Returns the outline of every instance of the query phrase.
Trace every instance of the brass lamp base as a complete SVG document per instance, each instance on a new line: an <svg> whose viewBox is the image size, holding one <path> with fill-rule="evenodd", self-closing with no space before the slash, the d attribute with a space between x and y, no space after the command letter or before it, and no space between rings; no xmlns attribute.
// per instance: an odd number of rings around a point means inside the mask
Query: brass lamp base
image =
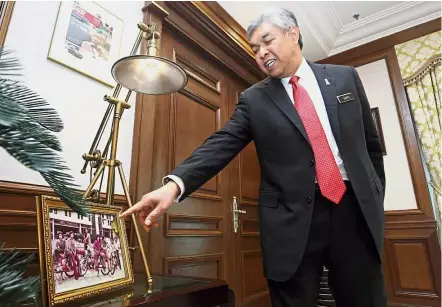
<svg viewBox="0 0 442 307"><path fill-rule="evenodd" d="M114 105L114 113L112 130L111 135L112 142L110 159L105 159L100 155L94 154L86 154L82 157L87 161L95 161L98 167L98 168L93 178L84 194L84 198L89 199L94 187L98 180L103 174L104 168L108 167L109 170L106 194L106 204L110 206L114 204L115 176L115 170L117 167L123 188L126 200L129 207L132 207L132 202L130 197L129 190L122 165L120 161L116 159L117 143L118 140L119 126L120 121L123 110L130 108L130 105L125 101L120 100L114 97L105 96L105 100ZM143 262L145 268L148 286L151 287L153 282L150 272L145 251L144 249L142 240L136 219L135 214L132 214L131 216Z"/></svg>

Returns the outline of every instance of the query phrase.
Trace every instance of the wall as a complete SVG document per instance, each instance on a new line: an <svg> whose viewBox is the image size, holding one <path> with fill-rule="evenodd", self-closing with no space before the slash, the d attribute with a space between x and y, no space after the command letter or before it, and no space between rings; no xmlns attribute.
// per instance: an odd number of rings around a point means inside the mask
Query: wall
<svg viewBox="0 0 442 307"><path fill-rule="evenodd" d="M107 103L102 99L105 94L112 95L113 89L94 80L50 60L47 57L59 7L59 2L43 1L34 2L22 1L17 1L14 10L5 42L5 46L16 51L16 55L20 60L24 68L24 76L20 77L29 87L48 101L59 113L64 122L65 127L63 131L57 134L61 142L63 149L62 155L76 180L82 189L86 189L89 183L89 174L79 174L83 164L82 155L89 150L96 132L107 107ZM99 3L105 8L122 19L124 23L123 35L120 53L120 58L128 55L132 49L138 30L136 26L137 22L142 21L142 8L145 2L139 1L127 1L123 2L105 2ZM4 150L0 148L0 180L42 185L48 186L38 173L28 169L19 163ZM132 147L132 138L135 107L124 112L120 128L119 148L117 156L122 162L126 177L129 178ZM124 194L120 182L116 179L116 194ZM125 98L126 90L121 90L120 98ZM134 106L135 102L135 95L128 101ZM108 134L104 133L103 138L106 142ZM98 147L103 150L104 145Z"/></svg>
<svg viewBox="0 0 442 307"><path fill-rule="evenodd" d="M384 205L386 211L393 210L416 209L417 205L408 162L396 106L386 63L384 59L356 67L362 81L371 107L378 107L382 125L387 155L384 156L384 163L386 175L386 191Z"/></svg>

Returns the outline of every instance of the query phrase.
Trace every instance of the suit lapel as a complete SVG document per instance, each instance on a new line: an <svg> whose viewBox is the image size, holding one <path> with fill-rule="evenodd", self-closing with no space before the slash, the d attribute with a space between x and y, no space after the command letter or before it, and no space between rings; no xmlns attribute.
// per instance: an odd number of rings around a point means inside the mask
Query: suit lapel
<svg viewBox="0 0 442 307"><path fill-rule="evenodd" d="M338 147L340 147L340 132L339 123L338 104L336 90L336 86L333 74L329 71L325 65L315 64L308 61L308 63L313 71L319 85L326 108L330 124Z"/></svg>
<svg viewBox="0 0 442 307"><path fill-rule="evenodd" d="M291 101L284 87L279 79L267 78L264 89L265 94L273 101L290 120L300 132L309 143L308 138L304 127L301 119L299 115Z"/></svg>

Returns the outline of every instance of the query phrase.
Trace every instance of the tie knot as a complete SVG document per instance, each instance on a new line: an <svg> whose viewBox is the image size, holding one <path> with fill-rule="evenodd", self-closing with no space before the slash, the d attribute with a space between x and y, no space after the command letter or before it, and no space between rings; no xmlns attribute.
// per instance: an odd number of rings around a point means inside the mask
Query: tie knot
<svg viewBox="0 0 442 307"><path fill-rule="evenodd" d="M298 83L299 79L299 77L295 75L291 77L289 83L294 84Z"/></svg>

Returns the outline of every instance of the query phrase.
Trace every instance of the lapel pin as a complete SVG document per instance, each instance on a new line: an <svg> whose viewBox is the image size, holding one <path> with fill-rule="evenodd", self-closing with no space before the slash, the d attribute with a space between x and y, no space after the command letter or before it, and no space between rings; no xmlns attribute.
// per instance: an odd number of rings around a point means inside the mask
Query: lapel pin
<svg viewBox="0 0 442 307"><path fill-rule="evenodd" d="M326 85L330 85L330 83L328 79L326 77L324 80Z"/></svg>

